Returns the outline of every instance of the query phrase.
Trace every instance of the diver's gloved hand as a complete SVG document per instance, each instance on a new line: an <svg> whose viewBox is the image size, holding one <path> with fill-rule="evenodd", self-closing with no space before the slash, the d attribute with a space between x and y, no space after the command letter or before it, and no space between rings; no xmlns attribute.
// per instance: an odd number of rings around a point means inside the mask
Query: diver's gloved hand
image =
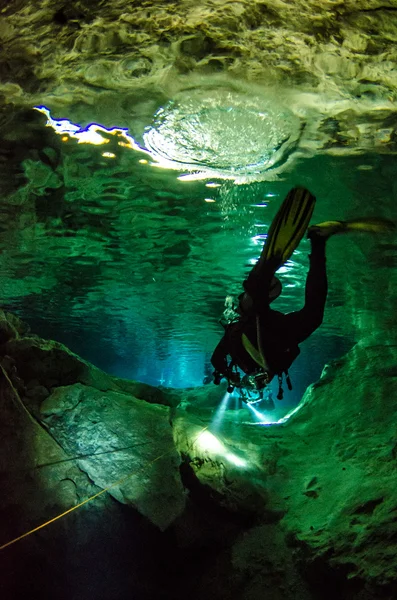
<svg viewBox="0 0 397 600"><path fill-rule="evenodd" d="M219 385L223 376L219 371L215 370L213 373L213 381L215 385Z"/></svg>
<svg viewBox="0 0 397 600"><path fill-rule="evenodd" d="M240 375L234 371L230 369L226 369L224 374L216 369L213 373L213 380L215 385L219 385L224 377L231 386L235 387L240 385L241 381Z"/></svg>

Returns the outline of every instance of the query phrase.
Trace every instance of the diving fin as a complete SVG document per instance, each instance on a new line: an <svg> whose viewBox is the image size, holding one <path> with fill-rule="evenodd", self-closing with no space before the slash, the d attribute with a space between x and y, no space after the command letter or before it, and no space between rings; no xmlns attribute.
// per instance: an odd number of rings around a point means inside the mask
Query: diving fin
<svg viewBox="0 0 397 600"><path fill-rule="evenodd" d="M314 225L309 227L307 236L308 238L319 237L327 239L331 236L337 234L341 234L354 232L379 233L386 233L394 231L397 227L393 221L379 217L364 217L345 221L328 221Z"/></svg>
<svg viewBox="0 0 397 600"><path fill-rule="evenodd" d="M307 189L300 187L295 187L288 193L279 210L273 220L269 229L266 241L263 248L259 259L254 268L254 271L261 270L267 262L273 274L289 259L301 240L305 233L312 215L316 199Z"/></svg>

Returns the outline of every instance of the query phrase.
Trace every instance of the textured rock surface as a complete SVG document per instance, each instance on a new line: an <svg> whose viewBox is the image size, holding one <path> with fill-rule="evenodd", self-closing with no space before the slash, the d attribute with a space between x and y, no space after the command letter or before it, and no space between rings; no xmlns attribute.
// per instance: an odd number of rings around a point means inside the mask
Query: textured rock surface
<svg viewBox="0 0 397 600"><path fill-rule="evenodd" d="M77 2L70 8L59 0L41 2L39 6L21 4L15 0L4 9L0 34L5 51L1 60L2 82L1 90L7 104L30 107L34 103L47 103L57 111L69 107L69 117L94 120L110 125L129 126L142 122L144 126L160 104L183 89L205 86L206 79L225 75L226 81L239 79L275 90L302 116L310 116L310 132L303 146L307 151L331 145L342 151L345 146L394 151L395 107L397 80L394 64L396 57L397 21L394 1L362 0L351 2L306 2L300 1L214 3L170 2L166 6L159 2L129 3L118 1L107 3Z"/></svg>
<svg viewBox="0 0 397 600"><path fill-rule="evenodd" d="M95 484L102 488L110 487L109 493L122 503L131 504L163 530L183 511L185 498L179 474L179 457L174 447L168 417L168 409L143 402L125 394L108 391L101 392L79 384L58 388L41 404L41 412L44 423L69 456L82 457L76 462Z"/></svg>
<svg viewBox="0 0 397 600"><path fill-rule="evenodd" d="M296 537L314 549L318 557L326 557L333 566L341 567L350 579L364 580L369 584L395 584L397 577L395 561L389 557L395 556L397 537L396 507L397 499L393 480L396 467L396 381L394 371L396 348L394 344L384 345L375 339L361 342L315 386L307 393L303 408L285 430L302 441L287 469L293 474L295 493L293 503L284 520L285 525ZM307 451L303 447L309 448L313 460L309 466ZM307 460L303 465L301 460L306 454Z"/></svg>
<svg viewBox="0 0 397 600"><path fill-rule="evenodd" d="M148 386L120 380L115 380L70 352L61 344L54 342L45 342L37 337L20 337L17 330L24 332L23 324L7 313L2 313L1 330L4 337L11 337L2 345L3 361L3 376L8 393L20 409L28 416L28 411L22 408L27 404L35 417L30 418L39 439L51 445L52 440L39 425L35 418L41 421L46 429L59 445L59 452L66 458L82 457L78 465L98 487L105 488L120 481L120 485L112 487L110 491L120 502L131 503L158 526L164 528L177 517L184 507L184 495L178 472L179 459L174 449L169 422L169 408L158 406L167 399L167 395ZM134 389L139 397L147 398L148 403L133 396ZM50 452L45 462L53 462L53 457ZM151 406L155 395L158 403Z"/></svg>
<svg viewBox="0 0 397 600"><path fill-rule="evenodd" d="M4 10L1 35L7 51L3 61L4 78L16 85L32 85L33 81L44 89L50 89L59 70L70 88L87 83L91 86L129 89L139 81L144 81L172 68L183 73L194 70L201 72L226 70L245 78L277 81L289 76L293 82L330 87L341 93L358 92L356 80L364 80L366 85L382 83L387 95L395 86L392 64L395 50L393 45L397 36L393 1L365 0L350 2L258 2L214 3L170 2L165 6L159 2L131 3L127 5L116 0L111 3L78 2L70 9L61 2L42 2L38 8L12 1Z"/></svg>

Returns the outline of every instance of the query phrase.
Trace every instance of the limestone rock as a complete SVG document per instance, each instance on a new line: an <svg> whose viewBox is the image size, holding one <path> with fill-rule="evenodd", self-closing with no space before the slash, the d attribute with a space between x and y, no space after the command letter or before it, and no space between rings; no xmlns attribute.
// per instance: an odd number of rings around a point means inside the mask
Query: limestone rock
<svg viewBox="0 0 397 600"><path fill-rule="evenodd" d="M54 438L98 487L105 488L119 501L134 506L160 528L165 530L183 510L185 499L179 473L179 457L174 447L171 429L168 419L168 409L148 404L126 395L112 391L102 392L80 384L58 388L41 404L42 418Z"/></svg>
<svg viewBox="0 0 397 600"><path fill-rule="evenodd" d="M0 346L10 340L26 334L29 332L29 328L27 324L23 323L18 317L10 313L5 312L2 310L0 310Z"/></svg>
<svg viewBox="0 0 397 600"><path fill-rule="evenodd" d="M290 439L292 452L284 458L283 462L294 483L283 482L284 493L289 489L288 511L283 520L283 526L299 540L309 546L317 557L328 557L330 564L336 568L344 568L349 578L366 581L368 585L392 585L397 576L396 565L387 558L396 552L396 524L391 517L396 506L396 496L393 474L395 470L395 419L397 391L395 378L387 374L397 358L395 345L370 345L364 341L350 352L324 385L312 386L305 396L302 409L285 426L286 443Z"/></svg>
<svg viewBox="0 0 397 600"><path fill-rule="evenodd" d="M235 440L226 440L212 432L210 427L202 425L197 417L190 415L183 410L177 412L173 420L173 433L176 445L191 470L191 476L214 495L221 506L232 513L259 515L263 518L271 521L279 518L279 514L273 515L272 510L268 511L268 491L266 477L256 469L254 464L247 461L243 445L236 445Z"/></svg>
<svg viewBox="0 0 397 600"><path fill-rule="evenodd" d="M178 397L169 392L160 390L146 384L121 379L112 377L76 355L69 350L61 343L54 341L46 341L36 336L25 336L17 339L10 339L4 347L4 353L10 355L12 359L18 366L18 375L30 391L29 396L35 396L32 390L37 385L47 389L79 382L100 390L111 390L124 391L148 402L173 406L179 402ZM11 327L7 320L7 328Z"/></svg>
<svg viewBox="0 0 397 600"><path fill-rule="evenodd" d="M60 513L75 506L79 500L80 494L89 497L93 492L94 488L84 474L80 471L53 437L29 414L16 390L2 368L0 372L0 428L1 432L0 455L0 472L3 483L0 507L3 515L7 515L3 522L0 545L5 543L56 516Z"/></svg>

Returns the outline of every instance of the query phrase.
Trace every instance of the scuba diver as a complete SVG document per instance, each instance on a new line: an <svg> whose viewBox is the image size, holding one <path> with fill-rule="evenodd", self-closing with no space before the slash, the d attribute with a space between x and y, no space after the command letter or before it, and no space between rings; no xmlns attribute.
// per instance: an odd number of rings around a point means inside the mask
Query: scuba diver
<svg viewBox="0 0 397 600"><path fill-rule="evenodd" d="M238 388L242 400L248 403L261 401L267 385L277 376L279 384L278 399L283 399L282 380L285 375L288 390L292 389L288 369L300 353L299 344L308 338L322 323L327 294L327 282L325 249L327 240L333 235L354 232L384 233L394 230L396 225L387 219L366 217L347 221L328 221L308 227L316 199L309 191L301 187L296 187L289 192L272 222L259 259L243 283L244 291L240 296L235 319L225 325L225 333L212 355L211 362L214 368L213 379L217 386L223 377L227 380L229 393ZM281 282L274 274L290 257L306 232L311 243L310 264L305 287L305 304L301 310L286 314L272 309L269 304L281 294Z"/></svg>

